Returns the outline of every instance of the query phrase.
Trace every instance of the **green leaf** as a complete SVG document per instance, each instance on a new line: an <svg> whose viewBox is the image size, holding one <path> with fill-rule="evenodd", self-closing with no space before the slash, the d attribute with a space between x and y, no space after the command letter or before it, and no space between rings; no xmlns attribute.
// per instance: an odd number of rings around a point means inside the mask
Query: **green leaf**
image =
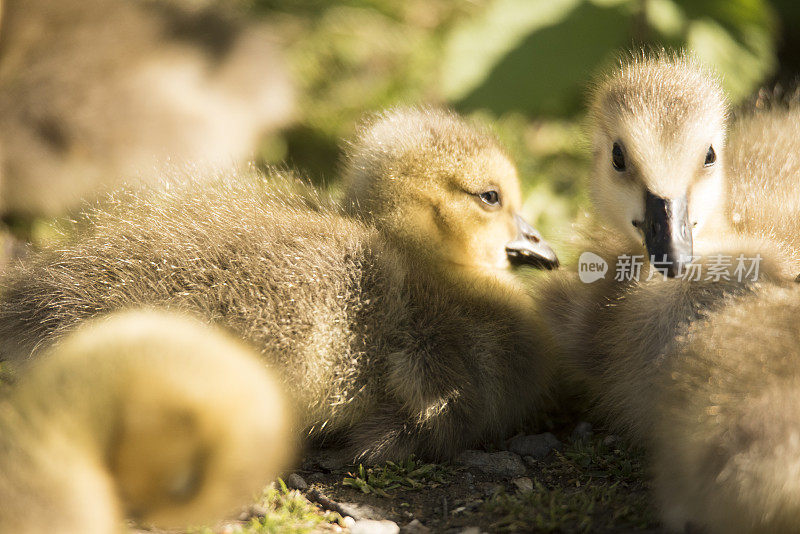
<svg viewBox="0 0 800 534"><path fill-rule="evenodd" d="M445 50L442 81L447 96L456 101L456 106L462 110L487 109L499 114L514 111L521 111L531 115L569 115L581 110L587 82L599 66L614 57L618 50L629 47L633 38L634 2L628 0L614 3L566 0L547 2L518 2L510 0L498 0L483 21L456 33ZM503 24L511 24L507 31ZM480 53L480 47L489 47Z"/></svg>

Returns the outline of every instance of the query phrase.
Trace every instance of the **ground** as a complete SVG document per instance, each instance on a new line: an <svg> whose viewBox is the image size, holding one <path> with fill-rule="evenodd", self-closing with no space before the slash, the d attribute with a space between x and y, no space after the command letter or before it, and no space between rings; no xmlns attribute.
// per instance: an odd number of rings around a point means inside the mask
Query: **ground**
<svg viewBox="0 0 800 534"><path fill-rule="evenodd" d="M372 468L333 465L325 452L311 454L296 471L279 480L267 490L259 503L248 508L237 521L192 531L203 534L216 532L253 534L270 533L347 532L355 522L339 514L349 514L357 519L390 520L410 534L421 532L660 532L650 498L642 451L603 431L576 436L567 429L555 433L563 445L537 461L528 455L522 463L525 471L512 474L487 474L480 469L455 463L429 464L412 458L400 463L388 463ZM507 452L500 455L515 456Z"/></svg>

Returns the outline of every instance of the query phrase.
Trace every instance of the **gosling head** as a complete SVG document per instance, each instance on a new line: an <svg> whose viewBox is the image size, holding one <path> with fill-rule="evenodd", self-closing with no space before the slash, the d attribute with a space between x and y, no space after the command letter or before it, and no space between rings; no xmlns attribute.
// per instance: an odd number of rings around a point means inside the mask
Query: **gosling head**
<svg viewBox="0 0 800 534"><path fill-rule="evenodd" d="M599 84L593 95L590 114L592 122L593 168L590 184L594 205L601 217L638 245L644 242L647 257L666 267L668 276L675 276L692 257L694 237L720 212L724 193L723 155L727 106L722 90L714 76L686 57L662 55L656 57L634 59Z"/></svg>
<svg viewBox="0 0 800 534"><path fill-rule="evenodd" d="M386 112L365 126L350 148L345 170L345 204L358 215L368 219L402 246L426 253L436 260L466 268L495 272L521 263L551 270L559 264L555 253L535 229L520 216L521 194L516 168L494 137L448 112L428 109L405 109Z"/></svg>

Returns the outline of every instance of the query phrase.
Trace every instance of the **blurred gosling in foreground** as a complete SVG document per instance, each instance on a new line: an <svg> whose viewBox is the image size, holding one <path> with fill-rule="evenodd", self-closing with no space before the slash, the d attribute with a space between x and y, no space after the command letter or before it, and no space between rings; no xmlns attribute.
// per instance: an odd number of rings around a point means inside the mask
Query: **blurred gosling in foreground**
<svg viewBox="0 0 800 534"><path fill-rule="evenodd" d="M234 340L194 320L159 312L131 311L86 323L54 346L28 369L0 406L0 531L22 533L106 534L122 531L124 517L163 527L184 527L221 519L252 499L287 463L291 446L285 405L275 383L252 352Z"/></svg>
<svg viewBox="0 0 800 534"><path fill-rule="evenodd" d="M518 425L541 412L551 384L553 353L549 336L533 303L512 272L512 263L553 268L558 261L541 236L520 217L521 195L516 169L493 136L449 113L435 110L392 110L368 121L350 147L344 173L345 192L340 205L302 186L248 172L204 182L170 183L168 188L121 192L113 204L86 215L89 231L72 245L43 252L6 274L0 306L0 332L7 346L26 356L74 328L81 320L115 310L146 304L190 311L231 330L254 345L281 377L301 416L300 426L313 440L344 445L350 457L368 461L404 458L413 453L428 458L447 458L482 441L506 437Z"/></svg>
<svg viewBox="0 0 800 534"><path fill-rule="evenodd" d="M768 285L754 294L738 298L719 310L709 314L690 326L684 339L666 362L656 401L659 409L655 424L654 459L657 493L667 527L677 532L694 527L710 533L790 533L800 531L800 358L800 287Z"/></svg>

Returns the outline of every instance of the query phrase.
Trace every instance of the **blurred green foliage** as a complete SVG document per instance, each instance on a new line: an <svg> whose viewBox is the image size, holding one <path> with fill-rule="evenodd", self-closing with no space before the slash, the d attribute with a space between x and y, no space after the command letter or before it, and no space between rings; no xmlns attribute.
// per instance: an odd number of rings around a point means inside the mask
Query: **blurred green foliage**
<svg viewBox="0 0 800 534"><path fill-rule="evenodd" d="M351 135L359 118L366 112L397 105L427 103L447 105L492 124L518 162L528 198L526 211L544 231L568 232L568 224L586 202L581 183L587 172L588 158L581 120L586 88L596 76L615 64L625 53L646 48L685 48L718 71L734 104L743 100L778 69L776 50L782 29L793 27L784 18L800 16L795 0L662 0L474 0L467 2L444 0L247 0L255 14L276 20L291 44L290 63L300 88L299 122L279 139L270 139L265 158L267 162L283 161L302 170L319 183L334 184L342 139Z"/></svg>

